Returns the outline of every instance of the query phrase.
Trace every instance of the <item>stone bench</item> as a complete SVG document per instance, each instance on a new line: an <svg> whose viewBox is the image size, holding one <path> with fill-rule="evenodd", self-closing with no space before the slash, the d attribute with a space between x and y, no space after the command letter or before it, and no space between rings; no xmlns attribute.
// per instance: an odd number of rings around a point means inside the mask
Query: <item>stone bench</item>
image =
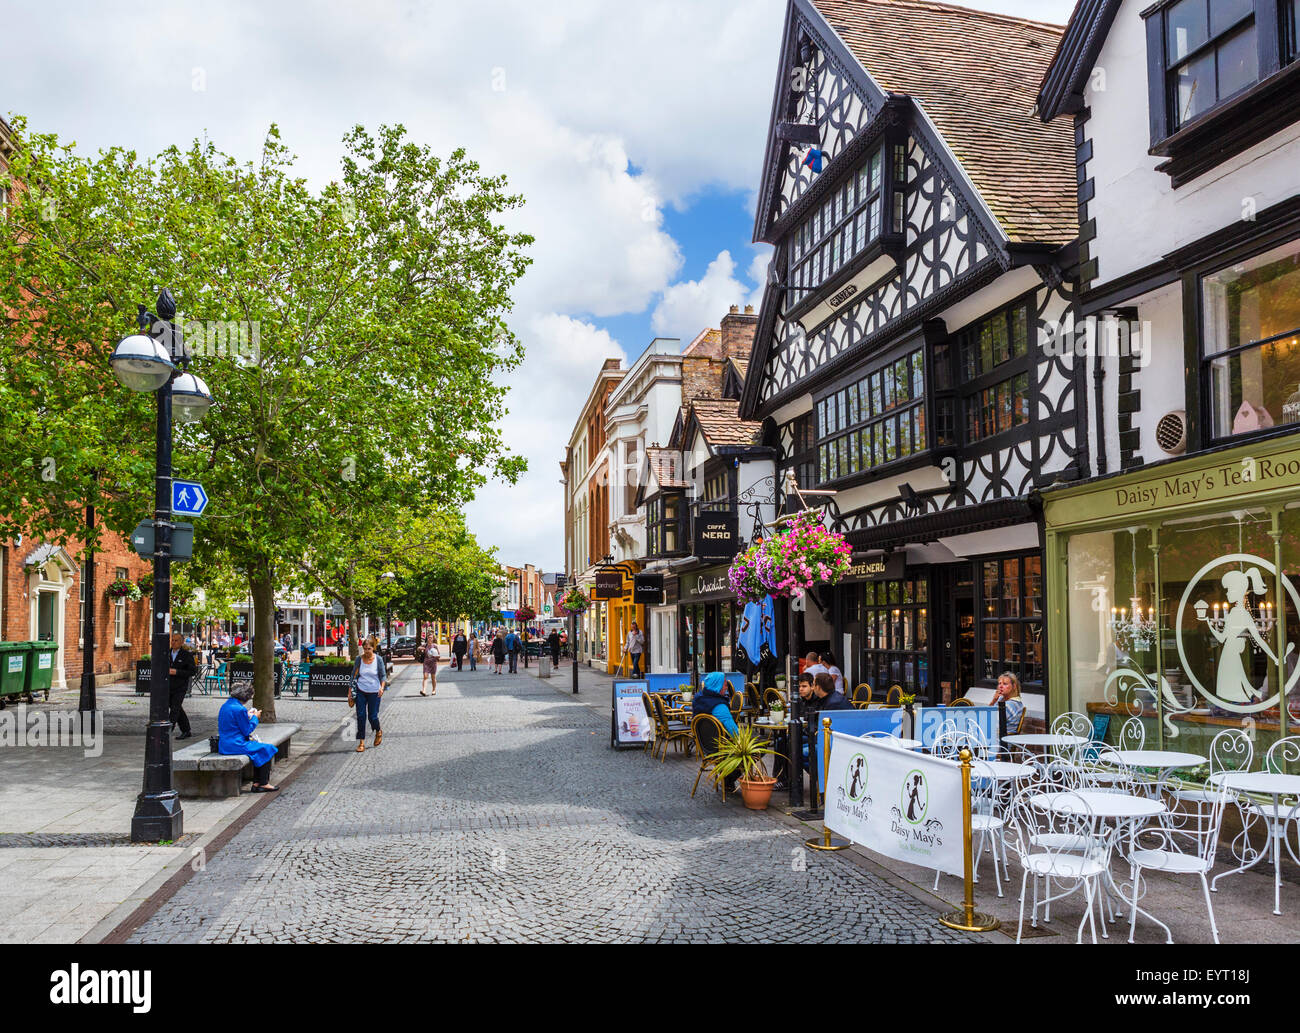
<svg viewBox="0 0 1300 1033"><path fill-rule="evenodd" d="M173 753L173 768L174 786L182 798L226 798L239 796L243 781L251 780L253 768L251 758L244 754L228 755L211 752L207 738L185 747ZM288 758L292 736L302 729L300 724L287 723L259 724L254 734L260 742L277 746L276 762Z"/></svg>

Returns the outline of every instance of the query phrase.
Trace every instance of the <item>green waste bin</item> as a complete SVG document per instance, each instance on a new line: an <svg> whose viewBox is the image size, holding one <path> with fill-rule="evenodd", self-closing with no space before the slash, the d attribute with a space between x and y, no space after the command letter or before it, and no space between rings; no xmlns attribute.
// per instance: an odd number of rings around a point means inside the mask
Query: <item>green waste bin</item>
<svg viewBox="0 0 1300 1033"><path fill-rule="evenodd" d="M19 695L26 691L27 668L30 662L30 648L28 642L0 642L0 702L11 696Z"/></svg>
<svg viewBox="0 0 1300 1033"><path fill-rule="evenodd" d="M47 700L52 683L55 666L55 654L59 647L56 642L39 640L28 642L29 652L25 682L25 689L28 694L38 691L43 691Z"/></svg>

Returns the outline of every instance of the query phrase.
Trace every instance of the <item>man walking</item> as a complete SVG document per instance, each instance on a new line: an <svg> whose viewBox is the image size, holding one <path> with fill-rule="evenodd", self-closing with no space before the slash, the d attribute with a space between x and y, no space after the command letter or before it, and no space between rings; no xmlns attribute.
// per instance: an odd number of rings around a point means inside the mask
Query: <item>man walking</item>
<svg viewBox="0 0 1300 1033"><path fill-rule="evenodd" d="M184 645L183 636L174 632L170 637L169 692L170 720L178 730L177 740L181 741L192 737L191 725L183 706L184 701L191 679L197 670L193 655Z"/></svg>
<svg viewBox="0 0 1300 1033"><path fill-rule="evenodd" d="M553 667L558 667L560 658L561 644L560 636L558 630L553 628L547 640L553 663Z"/></svg>
<svg viewBox="0 0 1300 1033"><path fill-rule="evenodd" d="M464 660L468 645L466 637L463 632L458 630L453 639L452 646L452 650L454 657L457 672L463 670Z"/></svg>
<svg viewBox="0 0 1300 1033"><path fill-rule="evenodd" d="M515 631L511 630L505 640L505 647L509 657L509 674L516 674L518 657L521 646L521 640Z"/></svg>

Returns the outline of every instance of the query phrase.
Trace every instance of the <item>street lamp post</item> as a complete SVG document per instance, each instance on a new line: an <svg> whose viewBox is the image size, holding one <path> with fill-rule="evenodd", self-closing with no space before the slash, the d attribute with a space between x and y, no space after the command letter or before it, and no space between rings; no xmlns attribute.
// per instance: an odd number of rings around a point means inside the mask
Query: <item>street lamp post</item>
<svg viewBox="0 0 1300 1033"><path fill-rule="evenodd" d="M204 381L185 371L190 359L179 332L172 324L177 309L170 291L165 289L159 294L156 317L140 305L137 320L140 332L120 340L110 360L119 381L130 390L156 394L156 451L150 705L142 792L138 795L130 833L132 842L175 841L183 832L183 809L172 783L172 768L169 675L171 605L170 580L172 529L172 425L174 397L178 422L198 421L212 402Z"/></svg>

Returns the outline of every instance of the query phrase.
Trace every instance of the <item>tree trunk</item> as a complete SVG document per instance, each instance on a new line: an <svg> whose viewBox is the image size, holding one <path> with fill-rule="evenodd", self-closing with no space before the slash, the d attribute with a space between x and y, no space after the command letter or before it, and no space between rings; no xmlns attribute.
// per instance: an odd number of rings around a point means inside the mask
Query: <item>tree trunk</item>
<svg viewBox="0 0 1300 1033"><path fill-rule="evenodd" d="M341 600L344 610L348 628L348 645L350 657L354 659L360 654L356 600L353 596L349 595Z"/></svg>
<svg viewBox="0 0 1300 1033"><path fill-rule="evenodd" d="M250 571L250 591L254 607L254 704L260 712L260 722L265 723L275 723L274 675L275 607L274 599L275 587L269 562L264 560Z"/></svg>

